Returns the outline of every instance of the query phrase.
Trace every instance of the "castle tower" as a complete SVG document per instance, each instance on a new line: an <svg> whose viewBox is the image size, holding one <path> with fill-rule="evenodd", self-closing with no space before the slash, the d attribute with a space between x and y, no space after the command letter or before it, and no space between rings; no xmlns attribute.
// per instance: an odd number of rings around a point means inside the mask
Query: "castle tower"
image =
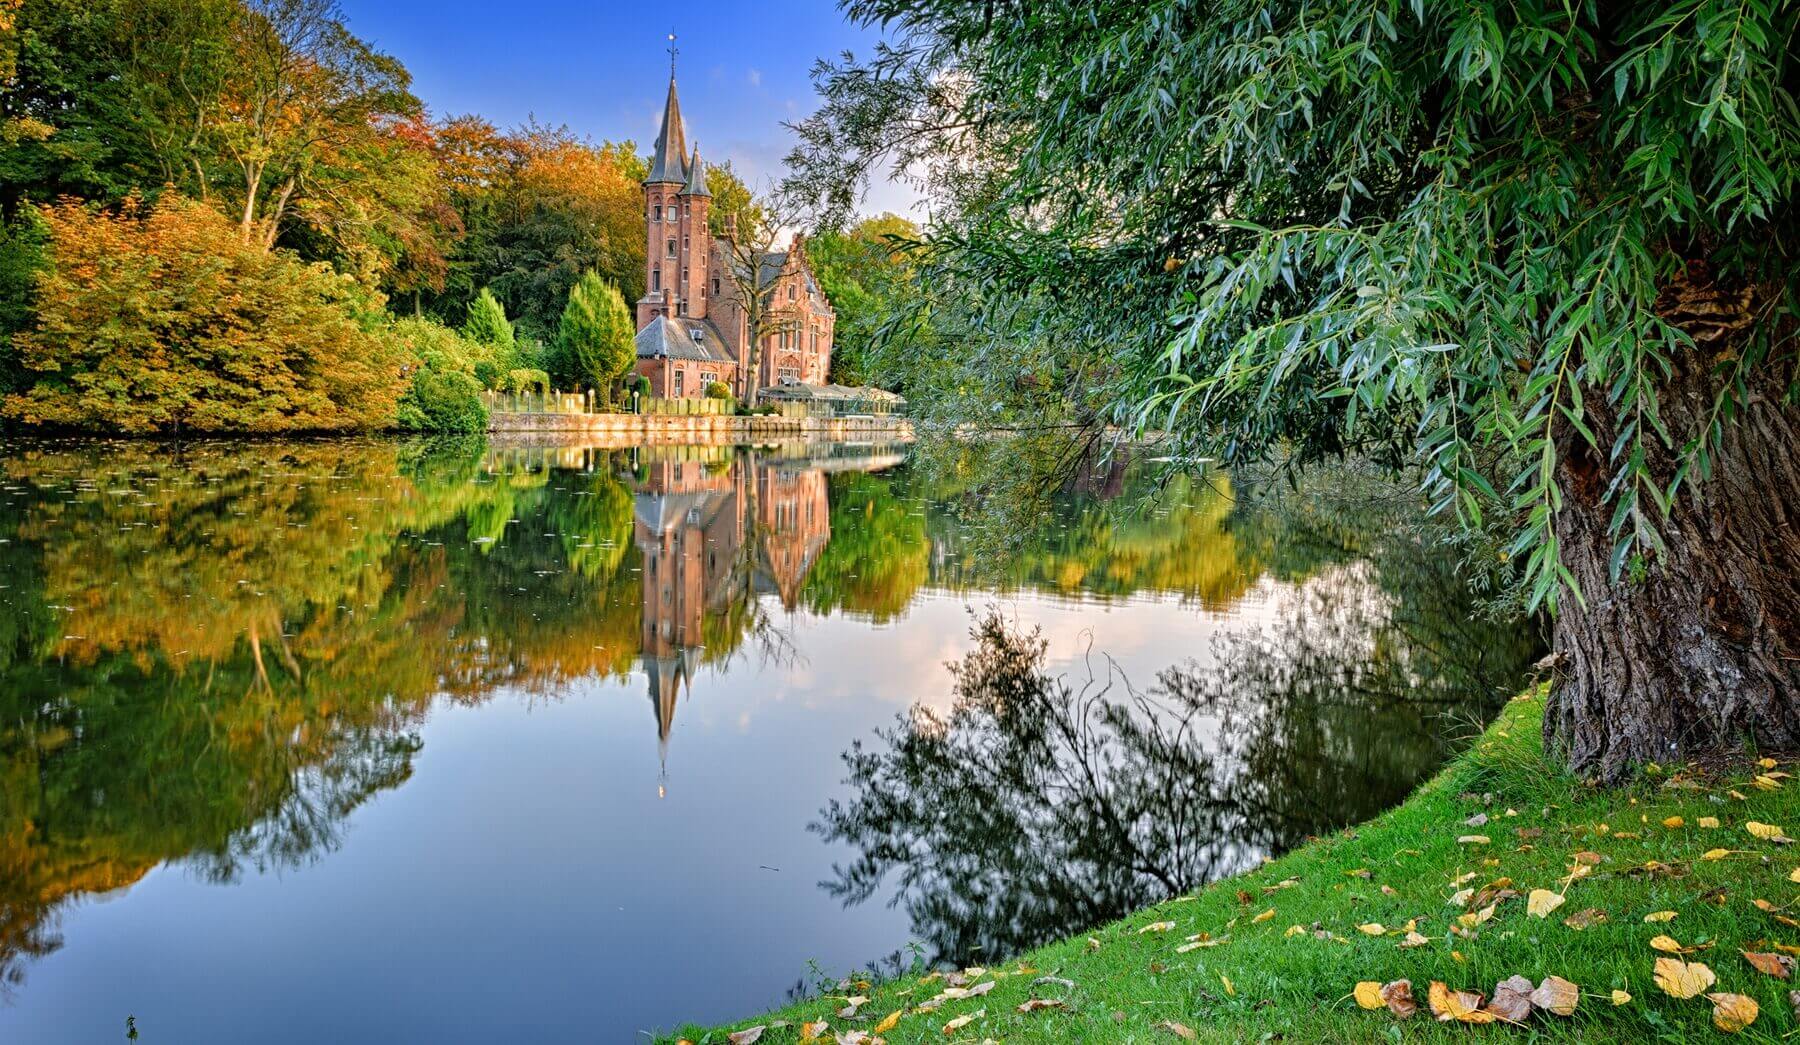
<svg viewBox="0 0 1800 1045"><path fill-rule="evenodd" d="M680 111L672 63L671 74L661 128L647 177L644 181L647 237L646 295L637 303L637 326L641 329L657 315L685 315L683 267L692 268L687 255L693 250L692 233L683 217L682 193L689 183L685 130Z"/></svg>
<svg viewBox="0 0 1800 1045"><path fill-rule="evenodd" d="M709 212L712 195L706 183L705 169L696 143L687 170L687 180L678 195L681 211L681 293L686 315L696 318L706 318L709 299L707 288L711 238L709 227Z"/></svg>

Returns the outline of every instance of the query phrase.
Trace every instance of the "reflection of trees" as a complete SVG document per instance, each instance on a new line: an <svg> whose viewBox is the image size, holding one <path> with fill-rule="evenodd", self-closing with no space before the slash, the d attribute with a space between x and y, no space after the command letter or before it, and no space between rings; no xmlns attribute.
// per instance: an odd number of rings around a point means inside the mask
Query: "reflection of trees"
<svg viewBox="0 0 1800 1045"><path fill-rule="evenodd" d="M1046 673L1044 641L990 612L974 628L975 649L952 669L956 701L946 713L916 707L870 746L857 745L845 755L853 797L825 807L814 830L858 851L823 888L851 904L888 891L912 916L914 932L943 961L995 960L1241 869L1257 858L1388 809L1442 763L1462 725L1482 721L1517 685L1536 648L1528 632L1472 617L1468 596L1442 552L1390 528L1365 560L1321 568L1294 589L1273 625L1220 637L1210 666L1191 663L1167 669L1147 692L1135 690L1109 670L1080 686Z"/></svg>
<svg viewBox="0 0 1800 1045"><path fill-rule="evenodd" d="M810 608L819 613L843 611L867 616L883 623L899 615L910 603L927 578L930 550L923 512L913 512L912 505L898 497L888 478L847 471L830 477L830 538L807 577L803 596Z"/></svg>

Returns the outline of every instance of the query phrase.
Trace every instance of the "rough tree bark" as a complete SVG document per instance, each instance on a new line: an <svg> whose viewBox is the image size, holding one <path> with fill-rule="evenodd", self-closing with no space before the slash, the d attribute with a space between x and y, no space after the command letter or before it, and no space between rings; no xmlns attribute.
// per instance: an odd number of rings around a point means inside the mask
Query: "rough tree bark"
<svg viewBox="0 0 1800 1045"><path fill-rule="evenodd" d="M1571 430L1558 433L1564 503L1554 520L1563 561L1580 584L1586 605L1565 591L1553 634L1559 664L1544 724L1545 743L1576 771L1616 782L1636 765L1745 748L1800 750L1800 412L1783 400L1796 366L1791 344L1747 378L1751 398L1737 418L1726 420L1712 478L1690 477L1661 532L1667 547L1639 580L1609 581L1611 505L1604 500L1611 468ZM1680 353L1674 372L1659 390L1663 417L1678 444L1708 426L1714 397L1760 304L1754 288L1722 289L1708 284L1703 266L1693 265L1659 297L1658 310L1694 336L1698 347ZM1666 484L1675 467L1674 454L1660 446L1649 456L1653 472ZM1592 418L1601 447L1610 446L1618 423L1603 414Z"/></svg>

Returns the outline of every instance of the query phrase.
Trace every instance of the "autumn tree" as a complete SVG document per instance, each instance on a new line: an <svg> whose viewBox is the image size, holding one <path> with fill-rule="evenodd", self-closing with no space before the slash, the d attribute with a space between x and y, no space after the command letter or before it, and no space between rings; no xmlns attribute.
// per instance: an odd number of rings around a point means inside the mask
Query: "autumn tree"
<svg viewBox="0 0 1800 1045"><path fill-rule="evenodd" d="M774 281L779 274L785 253L776 249L792 216L781 201L771 197L737 209L735 219L727 222L718 245L723 254L722 273L731 287L714 306L718 321L727 327L738 326L742 336L741 362L746 376L743 403L753 409L757 404L763 353L782 333L801 329L798 319L774 297Z"/></svg>
<svg viewBox="0 0 1800 1045"><path fill-rule="evenodd" d="M908 257L908 245L918 242L921 232L913 222L891 213L861 220L844 231L826 230L807 239L807 257L835 312L830 381L855 386L871 380L868 356L881 326L902 310L903 300L913 294L912 263Z"/></svg>
<svg viewBox="0 0 1800 1045"><path fill-rule="evenodd" d="M152 207L130 200L115 214L68 202L46 209L48 268L37 277L33 326L12 338L19 363L32 385L5 398L5 416L35 424L103 427L122 432L336 430L378 427L391 423L403 379L397 352L358 321L372 307L353 284L321 264L309 266L241 239L237 226L201 205L170 194Z"/></svg>
<svg viewBox="0 0 1800 1045"><path fill-rule="evenodd" d="M617 286L604 280L596 272L590 271L583 275L571 291L558 327L559 376L571 383L594 389L605 406L611 407L614 384L635 364L635 324Z"/></svg>
<svg viewBox="0 0 1800 1045"><path fill-rule="evenodd" d="M1800 748L1800 538L1800 424L1797 344L1800 134L1795 98L1800 8L1764 0L1613 4L1333 2L1303 5L1117 0L1085 5L946 5L923 0L852 0L851 17L886 26L898 44L818 70L825 107L802 127L794 189L840 214L873 168L924 171L938 199L930 283L956 284L995 344L1058 364L1037 372L1071 415L1174 436L1177 451L1238 464L1280 454L1299 461L1354 451L1417 462L1436 508L1496 537L1521 570L1523 602L1553 612L1560 665L1545 722L1546 740L1576 770L1619 780L1636 764L1740 747ZM1003 404L1017 378L994 353L978 388Z"/></svg>

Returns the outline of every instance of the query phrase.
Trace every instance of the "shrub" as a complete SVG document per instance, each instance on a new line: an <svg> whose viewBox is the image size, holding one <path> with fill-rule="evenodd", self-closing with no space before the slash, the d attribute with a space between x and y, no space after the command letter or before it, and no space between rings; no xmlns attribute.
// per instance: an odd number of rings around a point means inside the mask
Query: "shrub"
<svg viewBox="0 0 1800 1045"><path fill-rule="evenodd" d="M485 431L488 423L488 412L481 398L482 386L470 373L436 370L426 367L414 372L412 383L400 404L399 425L405 429L446 433L477 433Z"/></svg>
<svg viewBox="0 0 1800 1045"><path fill-rule="evenodd" d="M728 385L719 381L714 381L707 383L704 391L706 398L720 400L730 400L734 398Z"/></svg>
<svg viewBox="0 0 1800 1045"><path fill-rule="evenodd" d="M285 252L244 243L235 225L209 208L169 192L152 208L132 197L111 213L70 201L40 211L48 232L47 266L35 280L35 324L12 338L24 389L5 398L3 412L26 423L100 427L119 432L347 430L391 425L406 379L395 348L360 322L367 305L351 281L322 264L304 265Z"/></svg>

